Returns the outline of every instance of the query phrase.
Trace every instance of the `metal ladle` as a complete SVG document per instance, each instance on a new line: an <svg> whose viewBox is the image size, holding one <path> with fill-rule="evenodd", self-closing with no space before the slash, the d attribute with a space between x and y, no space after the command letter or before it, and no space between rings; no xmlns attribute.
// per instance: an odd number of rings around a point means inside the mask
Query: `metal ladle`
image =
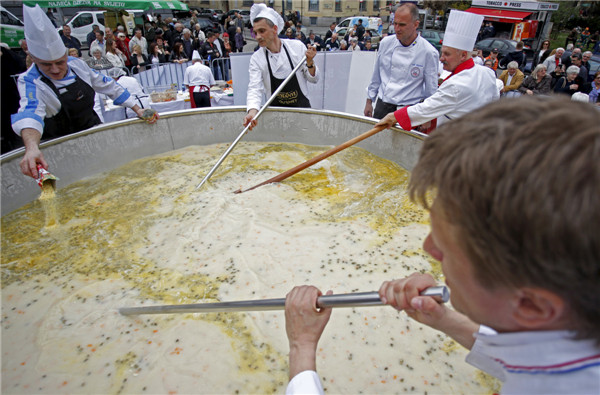
<svg viewBox="0 0 600 395"><path fill-rule="evenodd" d="M285 298L278 298L274 299L251 300L227 302L209 303L174 305L163 305L119 308L119 313L123 315L156 314L193 313L230 312L259 311L280 310L285 308ZM375 306L384 305L379 296L378 292L364 292L360 293L355 293L332 295L324 295L317 298L317 308L350 307ZM446 303L450 296L447 286L434 286L423 290L419 295L432 297L439 303Z"/></svg>
<svg viewBox="0 0 600 395"><path fill-rule="evenodd" d="M203 185L212 175L235 147L242 138L247 132L251 126L253 120L257 120L259 117L268 106L276 97L289 81L294 76L297 71L306 61L306 57L305 55L299 63L298 63L287 77L279 86L272 95L248 124L227 149L217 162L196 188L196 190L202 187Z"/></svg>

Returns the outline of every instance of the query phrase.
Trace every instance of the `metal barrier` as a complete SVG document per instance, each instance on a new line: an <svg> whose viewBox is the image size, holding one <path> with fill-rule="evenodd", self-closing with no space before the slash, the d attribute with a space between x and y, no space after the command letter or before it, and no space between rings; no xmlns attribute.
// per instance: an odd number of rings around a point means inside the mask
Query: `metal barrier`
<svg viewBox="0 0 600 395"><path fill-rule="evenodd" d="M179 90L184 84L185 69L192 65L192 61L184 63L168 63L147 65L145 71L134 74L126 67L122 68L126 73L126 75L135 77L142 87L169 86L175 84ZM210 61L203 60L204 64L211 68L215 80L227 80L231 79L230 61L229 58L218 58ZM108 69L95 69L98 73L109 76L108 72L114 68ZM19 74L10 76L17 82Z"/></svg>
<svg viewBox="0 0 600 395"><path fill-rule="evenodd" d="M227 81L231 79L230 61L229 58L215 58L217 59L212 59L210 68L212 69L215 80L223 80Z"/></svg>
<svg viewBox="0 0 600 395"><path fill-rule="evenodd" d="M176 85L179 90L184 84L185 71L193 62L187 62L185 63L172 63L154 64L146 66L146 70L132 75L144 87L169 86ZM218 58L210 61L203 60L204 64L211 68L215 80L229 80L231 76L230 63L229 58Z"/></svg>

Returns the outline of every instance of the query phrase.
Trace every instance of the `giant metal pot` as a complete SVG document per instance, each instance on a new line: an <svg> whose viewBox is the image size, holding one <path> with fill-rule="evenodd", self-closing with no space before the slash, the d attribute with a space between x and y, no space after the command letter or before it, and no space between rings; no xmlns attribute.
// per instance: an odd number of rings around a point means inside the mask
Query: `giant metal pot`
<svg viewBox="0 0 600 395"><path fill-rule="evenodd" d="M193 145L205 145L231 142L243 131L242 121L246 107L228 107L224 108L207 108L167 113L154 125L148 125L139 120L129 120L106 124L68 136L43 143L41 147L52 173L59 177L58 188L63 187L83 178L121 166L133 160ZM259 120L259 125L246 135L242 141L279 142L291 142L315 145L338 145L359 135L372 128L375 122L371 119L337 112L305 109L272 108L265 111ZM395 162L410 171L416 163L424 135L399 129L383 131L363 141L357 145L377 155ZM25 150L17 150L1 157L1 213L4 215L39 197L40 190L35 182L21 173L19 165ZM201 181L205 175L199 173L197 181ZM218 170L212 178L218 177Z"/></svg>

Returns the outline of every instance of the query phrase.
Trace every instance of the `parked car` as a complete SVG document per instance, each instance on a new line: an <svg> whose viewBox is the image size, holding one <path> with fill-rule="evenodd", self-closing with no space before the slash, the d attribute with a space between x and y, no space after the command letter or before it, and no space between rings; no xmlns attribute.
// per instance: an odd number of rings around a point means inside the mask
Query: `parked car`
<svg viewBox="0 0 600 395"><path fill-rule="evenodd" d="M71 36L77 38L81 43L83 48L87 48L87 34L91 32L94 24L99 26L100 30L104 31L105 21L104 11L82 11L74 15L71 19L66 22L66 25L71 26ZM62 26L58 28L60 33L62 30Z"/></svg>
<svg viewBox="0 0 600 395"><path fill-rule="evenodd" d="M487 57L492 49L497 48L499 53L498 57L500 59L512 52L516 50L517 41L513 40L500 38L496 37L488 38L479 41L474 45L483 51L483 55ZM524 49L526 56L531 57L532 55L531 47L525 44Z"/></svg>
<svg viewBox="0 0 600 395"><path fill-rule="evenodd" d="M250 16L250 11L248 10L233 9L229 11L228 11L226 15L227 16L231 16L232 18L235 16L235 12L238 12L241 16L245 26L247 27L251 27Z"/></svg>
<svg viewBox="0 0 600 395"><path fill-rule="evenodd" d="M4 7L0 6L1 19L0 28L0 41L9 45L10 48L20 48L19 40L24 39L24 25L22 21Z"/></svg>
<svg viewBox="0 0 600 395"><path fill-rule="evenodd" d="M421 36L425 39L431 44L439 51L441 49L444 35L444 31L430 30L420 31Z"/></svg>
<svg viewBox="0 0 600 395"><path fill-rule="evenodd" d="M200 29L205 33L209 31L219 31L219 23L215 21L211 18L203 17L198 16L198 24L200 25Z"/></svg>
<svg viewBox="0 0 600 395"><path fill-rule="evenodd" d="M250 16L250 11L248 10L241 10L240 13L245 24L249 29L251 27Z"/></svg>
<svg viewBox="0 0 600 395"><path fill-rule="evenodd" d="M588 81L593 81L594 75L596 72L600 71L600 54L594 54L592 56L588 62L589 64L589 71L588 69L589 74Z"/></svg>
<svg viewBox="0 0 600 395"><path fill-rule="evenodd" d="M335 31L339 33L340 29L352 27L356 24L358 24L358 20L362 18L362 23L365 28L368 29L378 30L381 23L381 18L376 17L358 16L346 18L342 21L336 26Z"/></svg>
<svg viewBox="0 0 600 395"><path fill-rule="evenodd" d="M223 15L224 14L222 10L217 9L203 8L205 9L201 9L198 15L200 17L207 17L212 18L215 22L220 22Z"/></svg>

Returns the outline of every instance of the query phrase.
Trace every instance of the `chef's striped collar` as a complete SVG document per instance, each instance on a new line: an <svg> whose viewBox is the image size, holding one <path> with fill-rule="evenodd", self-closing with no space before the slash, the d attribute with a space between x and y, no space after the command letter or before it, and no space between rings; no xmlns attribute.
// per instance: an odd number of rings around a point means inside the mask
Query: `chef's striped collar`
<svg viewBox="0 0 600 395"><path fill-rule="evenodd" d="M416 46L419 35L418 34L414 41L410 44L406 46L402 44L401 40L398 39L399 44L403 47L406 48L412 47Z"/></svg>

